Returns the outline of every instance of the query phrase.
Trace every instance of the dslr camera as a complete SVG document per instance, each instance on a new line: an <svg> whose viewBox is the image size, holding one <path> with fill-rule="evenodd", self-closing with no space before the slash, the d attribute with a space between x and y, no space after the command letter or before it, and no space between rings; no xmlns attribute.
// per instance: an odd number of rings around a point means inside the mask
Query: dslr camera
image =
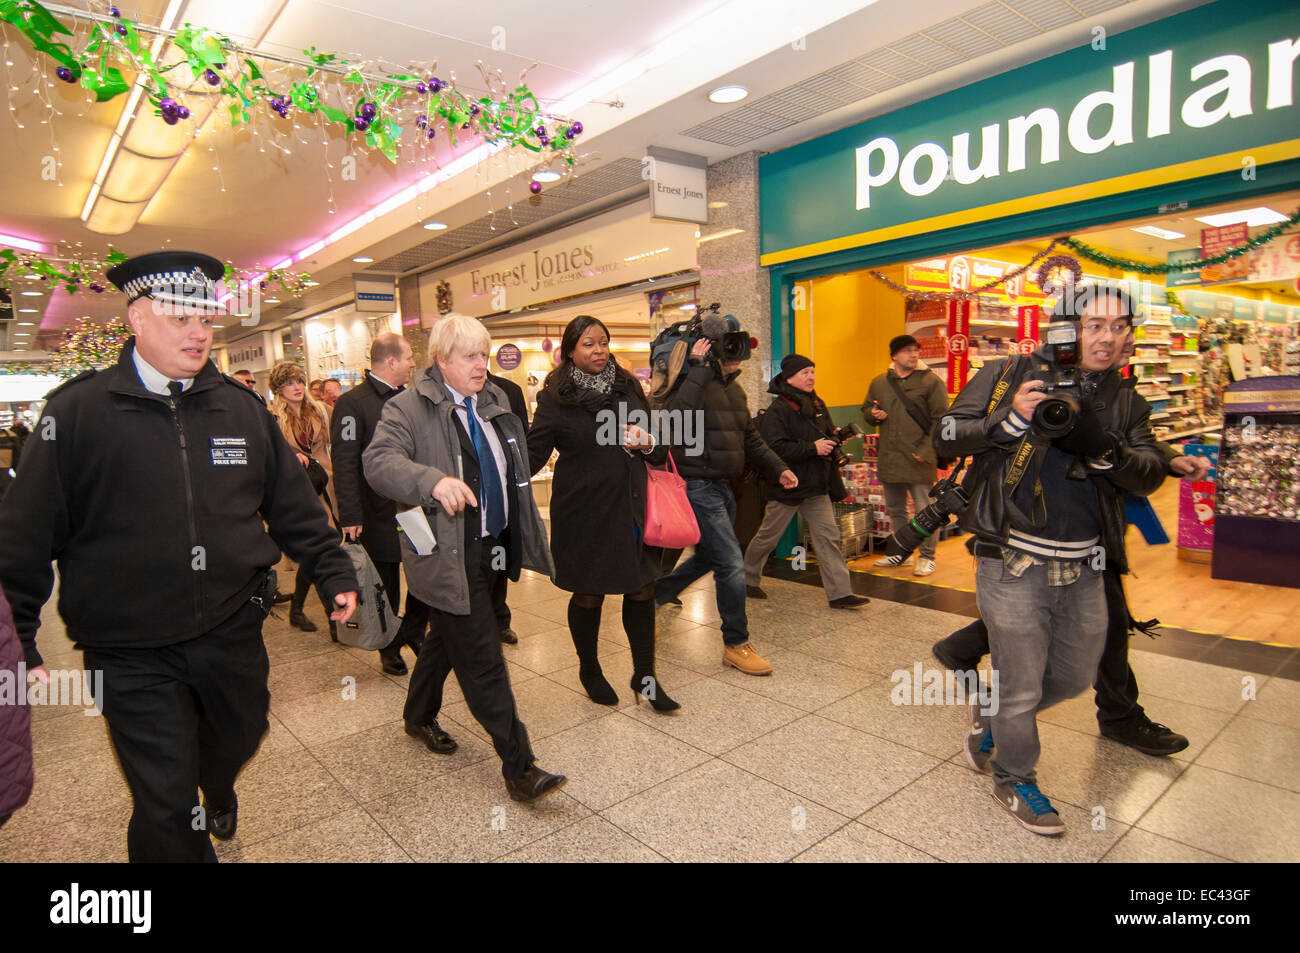
<svg viewBox="0 0 1300 953"><path fill-rule="evenodd" d="M935 501L916 513L906 524L896 527L886 544L885 555L907 557L919 547L923 541L946 525L951 518L964 510L971 500L968 492L956 479L965 464L959 463L950 475L936 483L929 491L929 497Z"/></svg>
<svg viewBox="0 0 1300 953"><path fill-rule="evenodd" d="M1066 435L1075 427L1083 402L1081 376L1077 367L1078 357L1078 341L1077 326L1070 319L1062 320L1057 319L1048 325L1046 339L1055 363L1063 369L1046 379L1042 391L1048 396L1035 407L1032 422L1033 427L1044 436L1053 439Z"/></svg>
<svg viewBox="0 0 1300 953"><path fill-rule="evenodd" d="M864 432L861 427L854 423L849 423L834 430L828 437L835 442L835 447L829 456L836 468L842 468L850 463L851 459L842 449L843 444L850 440L863 436Z"/></svg>

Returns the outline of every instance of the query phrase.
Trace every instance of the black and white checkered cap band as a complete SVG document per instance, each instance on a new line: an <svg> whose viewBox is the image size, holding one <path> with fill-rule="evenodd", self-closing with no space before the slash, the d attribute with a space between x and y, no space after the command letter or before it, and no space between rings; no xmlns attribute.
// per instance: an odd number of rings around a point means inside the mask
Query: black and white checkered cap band
<svg viewBox="0 0 1300 953"><path fill-rule="evenodd" d="M126 282L122 289L129 303L146 294L159 300L180 303L196 303L209 302L215 304L217 299L214 285L200 268L196 267L189 272L160 272L136 277Z"/></svg>

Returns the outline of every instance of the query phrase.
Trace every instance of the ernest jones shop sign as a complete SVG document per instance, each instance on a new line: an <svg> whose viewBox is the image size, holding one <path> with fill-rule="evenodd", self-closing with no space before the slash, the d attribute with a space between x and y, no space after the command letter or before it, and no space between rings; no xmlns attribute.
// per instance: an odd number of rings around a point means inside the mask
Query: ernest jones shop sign
<svg viewBox="0 0 1300 953"><path fill-rule="evenodd" d="M541 244L523 244L471 261L452 273L434 272L420 277L421 310L429 323L438 312L434 306L436 285L445 279L451 288L453 311L477 317L694 268L697 262L694 224L650 220L648 202L639 202L586 222L554 232Z"/></svg>
<svg viewBox="0 0 1300 953"><path fill-rule="evenodd" d="M986 209L989 218L1017 213L1027 197L1038 197L1044 207L1090 197L1087 193L1054 195L1050 193L1218 156L1221 170L1300 156L1300 113L1295 104L1296 59L1300 54L1300 5L1291 0L1262 0L1248 4L1222 1L1133 30L1086 42L1079 48L760 159L763 264L770 264L957 224L952 213ZM1158 183L1149 181L1094 186L1093 194L1108 194ZM1217 170L1170 171L1165 183ZM1283 144L1253 158L1251 149Z"/></svg>

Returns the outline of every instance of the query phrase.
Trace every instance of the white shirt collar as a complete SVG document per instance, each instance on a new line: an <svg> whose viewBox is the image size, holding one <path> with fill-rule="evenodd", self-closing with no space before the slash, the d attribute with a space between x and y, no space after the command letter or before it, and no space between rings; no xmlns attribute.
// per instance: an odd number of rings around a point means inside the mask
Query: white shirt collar
<svg viewBox="0 0 1300 953"><path fill-rule="evenodd" d="M390 390L396 390L398 389L397 385L393 385L372 370L371 369L370 374L373 379L385 385Z"/></svg>
<svg viewBox="0 0 1300 953"><path fill-rule="evenodd" d="M170 396L168 385L173 379L163 374L141 357L137 348L133 348L132 353L134 365L144 387L150 392L164 396ZM194 378L179 379L186 391L193 385Z"/></svg>

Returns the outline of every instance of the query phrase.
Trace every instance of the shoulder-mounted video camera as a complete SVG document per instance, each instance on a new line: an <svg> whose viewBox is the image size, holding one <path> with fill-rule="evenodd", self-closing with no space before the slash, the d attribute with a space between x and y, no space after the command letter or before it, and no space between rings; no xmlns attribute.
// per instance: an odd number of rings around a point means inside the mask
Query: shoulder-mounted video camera
<svg viewBox="0 0 1300 953"><path fill-rule="evenodd" d="M746 361L757 343L732 314L720 315L720 303L713 303L697 312L691 319L675 323L661 331L651 344L652 393L665 393L674 386L696 342L703 338L713 342L705 360L721 363Z"/></svg>

